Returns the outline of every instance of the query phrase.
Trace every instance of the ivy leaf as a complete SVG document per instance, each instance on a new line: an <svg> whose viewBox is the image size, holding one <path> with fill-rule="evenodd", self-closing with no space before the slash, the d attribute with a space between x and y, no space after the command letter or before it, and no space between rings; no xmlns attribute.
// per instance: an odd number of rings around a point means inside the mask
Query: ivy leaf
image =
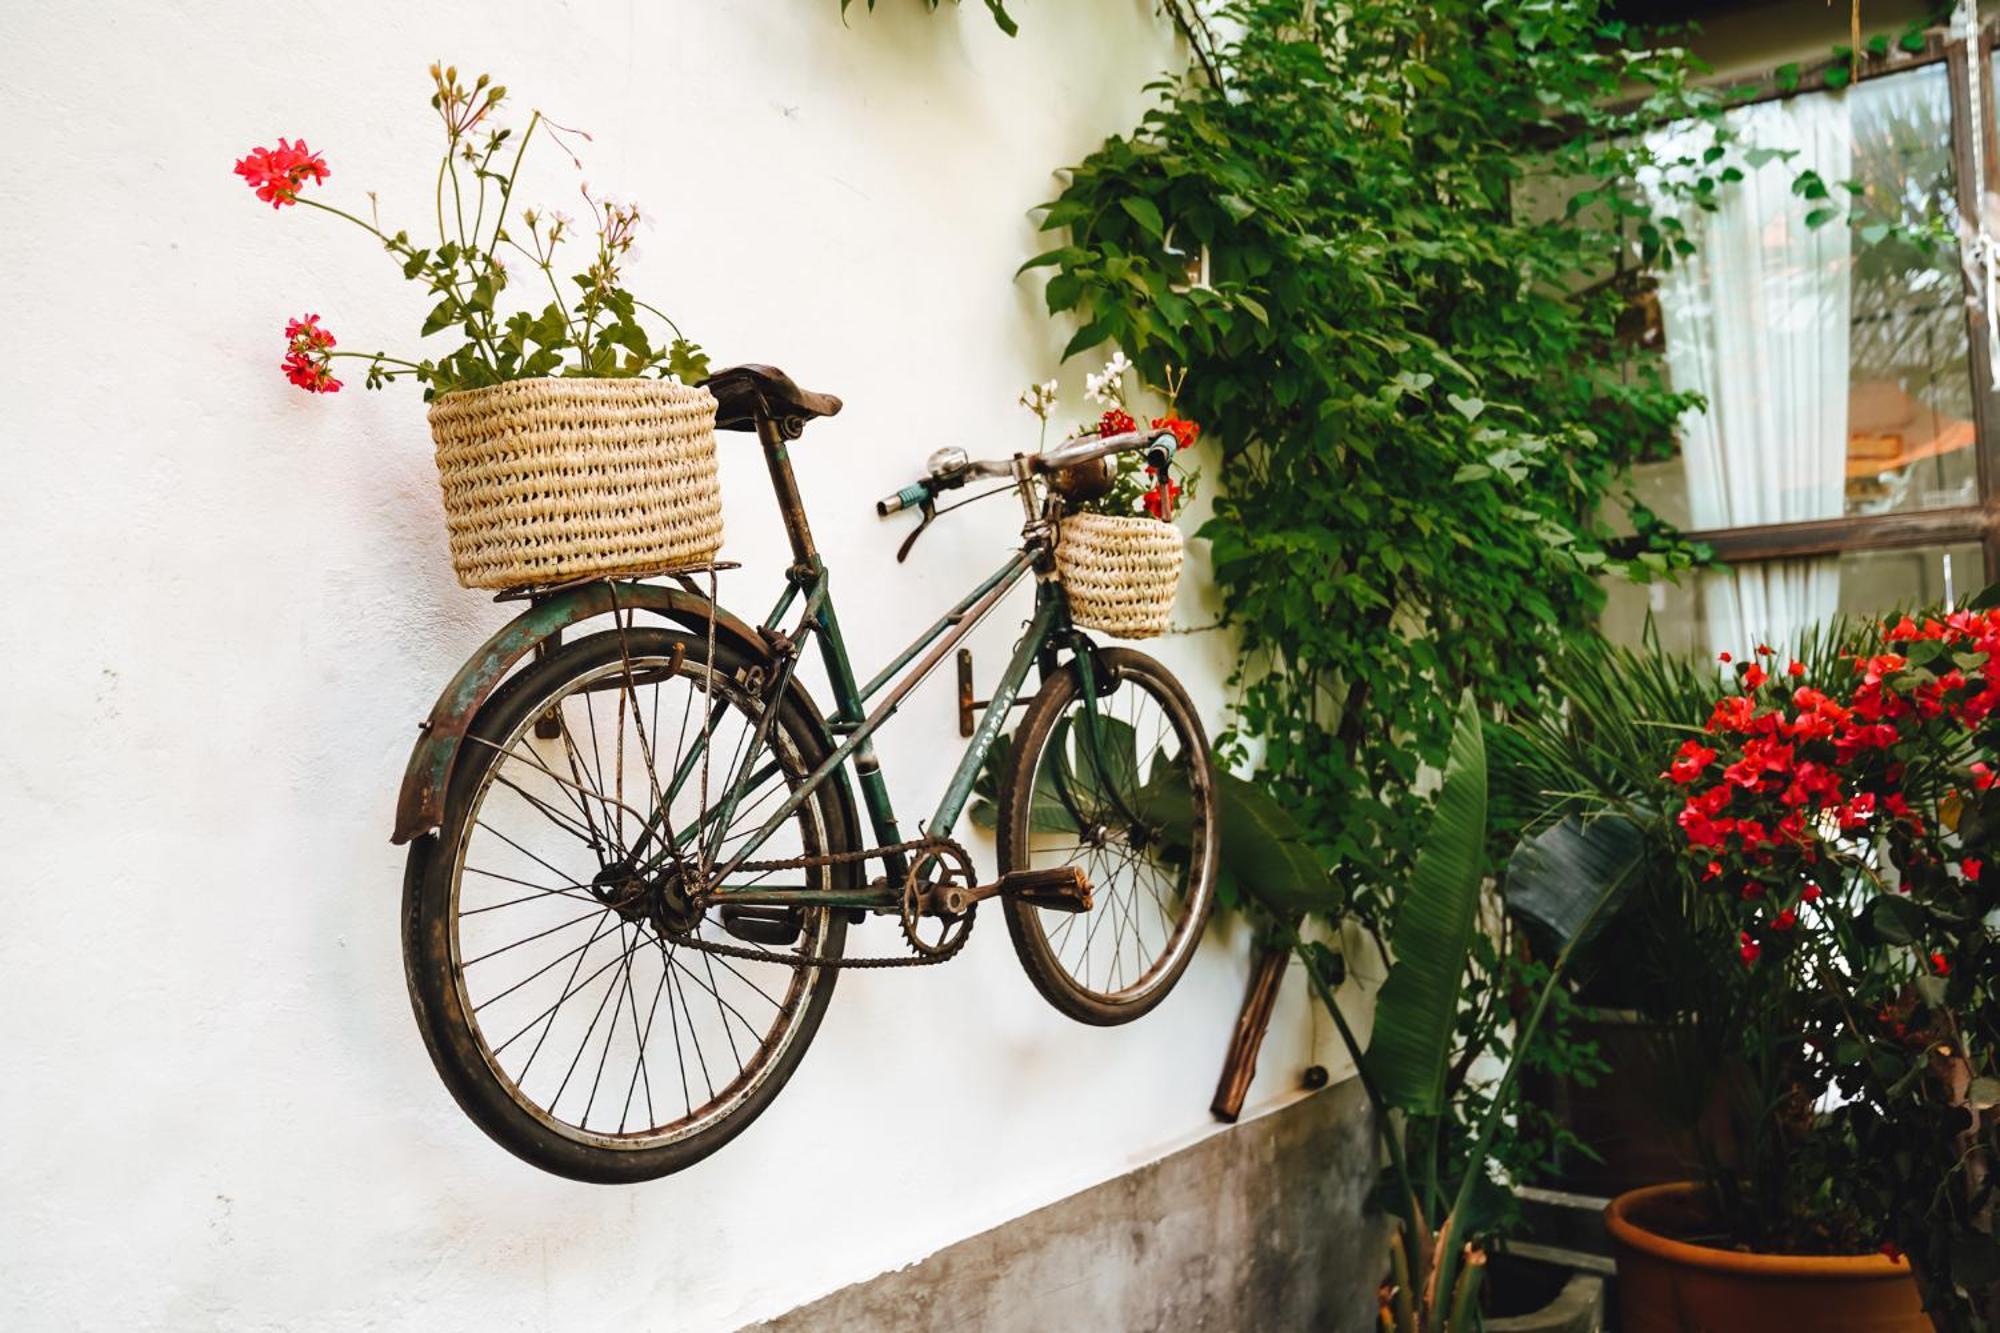
<svg viewBox="0 0 2000 1333"><path fill-rule="evenodd" d="M1141 196L1127 196L1119 200L1121 207L1150 235L1157 239L1163 237L1164 225L1159 208L1148 199Z"/></svg>
<svg viewBox="0 0 2000 1333"><path fill-rule="evenodd" d="M1774 72L1775 84L1780 92L1789 93L1795 91L1799 85L1801 69L1797 62L1791 62L1779 66Z"/></svg>
<svg viewBox="0 0 2000 1333"><path fill-rule="evenodd" d="M1475 397L1462 397L1454 392L1447 395L1447 404L1468 421L1475 421L1487 407L1485 400Z"/></svg>
<svg viewBox="0 0 2000 1333"><path fill-rule="evenodd" d="M1810 229L1817 229L1836 219L1840 216L1838 209L1830 207L1821 207L1809 211L1804 218L1805 225Z"/></svg>

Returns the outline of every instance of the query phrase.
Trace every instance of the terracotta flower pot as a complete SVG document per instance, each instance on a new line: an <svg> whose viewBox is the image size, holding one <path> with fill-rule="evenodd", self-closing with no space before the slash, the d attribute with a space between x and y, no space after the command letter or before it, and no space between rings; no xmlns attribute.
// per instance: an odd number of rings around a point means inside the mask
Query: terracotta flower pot
<svg viewBox="0 0 2000 1333"><path fill-rule="evenodd" d="M1824 1333L1926 1333L1931 1328L1908 1262L1875 1254L1856 1256L1770 1255L1718 1249L1671 1238L1673 1232L1698 1230L1704 1215L1703 1188L1693 1182L1639 1188L1612 1199L1605 1216L1617 1264L1617 1297L1624 1333L1765 1333L1779 1329L1809 1329Z"/></svg>

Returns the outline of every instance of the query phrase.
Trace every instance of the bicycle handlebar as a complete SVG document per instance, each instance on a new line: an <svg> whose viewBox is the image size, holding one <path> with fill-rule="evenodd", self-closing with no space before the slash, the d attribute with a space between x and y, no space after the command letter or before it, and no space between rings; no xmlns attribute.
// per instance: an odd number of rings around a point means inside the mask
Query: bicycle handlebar
<svg viewBox="0 0 2000 1333"><path fill-rule="evenodd" d="M1137 430L1113 436L1082 436L1043 452L1025 457L1030 472L1046 474L1120 452L1151 447L1164 447L1171 452L1175 446L1174 436L1165 431ZM879 518L927 503L943 491L955 489L974 477L1001 477L1013 475L1013 463L1007 460L968 461L946 471L922 478L875 503Z"/></svg>

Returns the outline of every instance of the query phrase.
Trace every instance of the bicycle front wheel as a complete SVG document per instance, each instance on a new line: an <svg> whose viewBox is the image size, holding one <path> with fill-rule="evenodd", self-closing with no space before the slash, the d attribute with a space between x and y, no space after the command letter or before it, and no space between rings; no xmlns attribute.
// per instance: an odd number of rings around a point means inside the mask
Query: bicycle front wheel
<svg viewBox="0 0 2000 1333"><path fill-rule="evenodd" d="M764 706L746 685L758 664L720 644L712 673L701 636L637 627L596 634L560 648L516 677L480 712L460 752L439 834L413 846L405 893L404 957L414 1012L438 1071L464 1112L502 1147L546 1171L585 1181L626 1184L675 1172L710 1154L752 1123L791 1075L818 1027L839 973L811 963L841 956L847 920L837 908L803 907L763 913L749 946L697 895L702 865L724 857L767 818L826 755L816 725L789 699L760 741L755 728ZM855 850L846 787L826 782L755 856L760 861L822 857L808 868L734 874L731 887L830 889L849 885L855 867L825 862L824 854ZM717 789L739 769L765 775L725 818Z"/></svg>
<svg viewBox="0 0 2000 1333"><path fill-rule="evenodd" d="M1088 709L1075 665L1049 678L1032 701L1015 735L1010 772L997 804L999 855L1002 872L1081 868L1093 886L1093 910L1074 914L1009 897L1004 908L1017 955L1038 990L1056 1009L1086 1024L1111 1025L1132 1021L1160 1003L1185 971L1203 930L1213 901L1218 843L1211 755L1201 724L1183 687L1158 661L1130 649L1109 648L1095 654L1096 707Z"/></svg>

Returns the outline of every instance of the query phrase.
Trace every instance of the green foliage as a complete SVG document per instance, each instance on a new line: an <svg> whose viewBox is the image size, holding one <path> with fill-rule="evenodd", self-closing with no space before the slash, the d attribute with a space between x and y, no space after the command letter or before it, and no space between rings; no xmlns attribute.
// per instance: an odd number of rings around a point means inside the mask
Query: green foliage
<svg viewBox="0 0 2000 1333"><path fill-rule="evenodd" d="M1632 184L1642 165L1668 166L1672 190L1704 207L1728 178L1719 153L1657 164L1638 128L1678 114L1713 124L1714 105L1691 88L1687 55L1636 49L1632 32L1589 5L1523 0L1300 6L1290 0L1242 0L1224 7L1242 34L1215 54L1220 78L1158 83L1159 105L1078 165L1041 223L1065 241L1029 262L1048 267L1047 307L1079 321L1069 352L1115 342L1152 378L1185 366L1182 408L1220 437L1223 460L1215 517L1205 528L1228 618L1244 637L1239 734L1261 738L1263 761L1357 911L1380 920L1380 886L1406 880L1424 823L1417 774L1444 765L1455 698L1474 681L1501 710L1534 702L1548 647L1587 634L1605 573L1648 577L1687 565L1693 553L1656 528L1631 563L1611 558L1601 515L1632 462L1669 455L1671 423L1694 399L1667 391L1658 363L1620 343L1615 326L1642 264L1668 263L1692 247ZM1599 104L1632 81L1651 91L1641 110L1609 112ZM1186 280L1205 248L1209 285Z"/></svg>
<svg viewBox="0 0 2000 1333"><path fill-rule="evenodd" d="M398 264L404 279L421 284L433 301L418 336L456 335L459 345L440 355L412 361L383 353L316 352L323 362L346 356L366 361L365 386L374 390L405 376L425 385L426 401L442 393L546 376L621 378L655 373L695 384L708 375L708 357L664 313L632 296L621 284L640 218L638 206L599 200L583 190L594 231L587 267L570 280L576 294L566 296L555 274L559 247L575 239L569 219L528 209L509 215L521 163L538 129L551 138L560 130L535 111L520 136L494 123L507 92L482 73L468 89L455 68L433 64L433 106L445 137L434 193L436 243L419 245L407 231L385 232L377 222L292 192L289 201L326 211L369 232ZM503 313L502 300L511 283L503 246L521 255L542 276L553 299L540 308ZM665 322L672 335L655 343L638 314L643 310Z"/></svg>
<svg viewBox="0 0 2000 1333"><path fill-rule="evenodd" d="M1475 926L1484 866L1488 781L1480 717L1469 692L1464 699L1428 834L1407 887L1397 896L1390 938L1396 958L1378 997L1373 1035L1366 1058L1376 1085L1387 1104L1416 1114L1440 1115L1461 987Z"/></svg>
<svg viewBox="0 0 2000 1333"><path fill-rule="evenodd" d="M1018 32L1017 24L1006 12L1004 0L985 0L986 6L998 27L1008 36L1015 36ZM844 20L853 0L840 0L840 12ZM928 9L934 12L940 7L940 0L923 0ZM866 0L866 7L871 12L875 9L876 0Z"/></svg>
<svg viewBox="0 0 2000 1333"><path fill-rule="evenodd" d="M1470 1297L1484 1265L1463 1260L1509 1213L1510 1197L1490 1166L1520 1156L1520 1143L1544 1122L1520 1114L1516 1091L1522 1070L1535 1067L1589 1081L1599 1069L1591 1050L1557 1036L1572 1007L1563 982L1571 955L1612 901L1618 885L1570 877L1550 881L1548 892L1575 899L1550 915L1574 925L1547 963L1499 954L1493 937L1477 927L1488 787L1480 712L1468 693L1460 706L1443 783L1413 879L1399 893L1388 975L1378 996L1372 1037L1365 1052L1336 1004L1331 990L1340 971L1322 945L1301 946L1309 977L1361 1073L1391 1163L1383 1201L1402 1227L1392 1241L1393 1328L1471 1330ZM1491 1054L1503 1064L1501 1076L1485 1085L1466 1078L1474 1057ZM1483 979L1484 1011L1459 1004L1470 977ZM1504 994L1533 996L1524 1013L1506 1012L1495 1001ZM1391 1110L1406 1112L1404 1126L1393 1121Z"/></svg>

